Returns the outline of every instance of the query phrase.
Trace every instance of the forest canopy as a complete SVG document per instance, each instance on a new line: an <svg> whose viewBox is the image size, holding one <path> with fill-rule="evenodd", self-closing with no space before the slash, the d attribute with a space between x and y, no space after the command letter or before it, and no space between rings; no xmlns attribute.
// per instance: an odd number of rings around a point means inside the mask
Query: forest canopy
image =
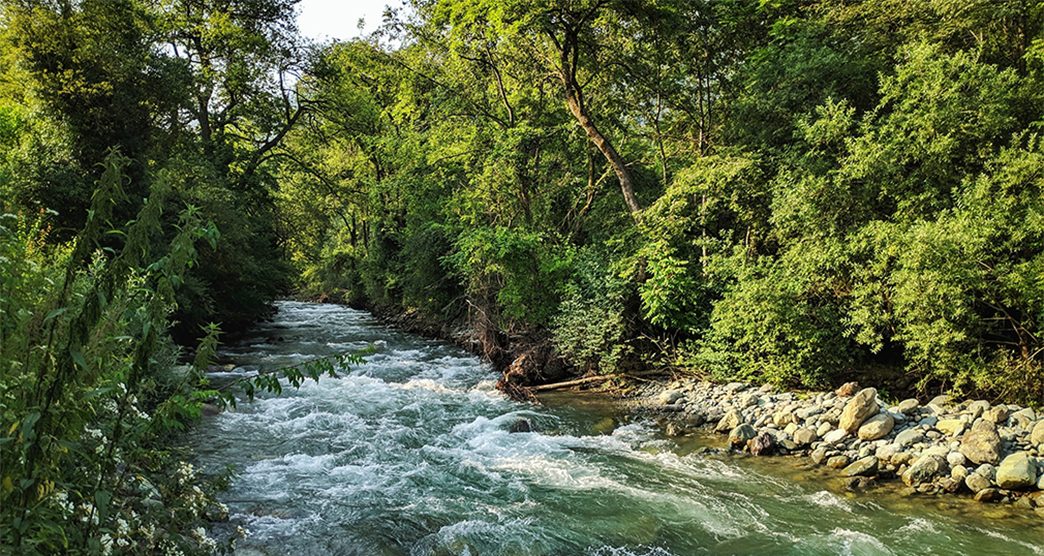
<svg viewBox="0 0 1044 556"><path fill-rule="evenodd" d="M316 105L287 137L277 202L305 291L440 320L469 319L486 329L490 354L521 338L546 338L577 370L606 372L651 361L725 380L741 378L790 386L822 386L870 373L889 377L895 390L941 388L1010 399L1039 400L1044 391L1040 322L1044 315L1041 139L1044 6L1024 1L741 1L418 1L371 39L327 45L302 87Z"/></svg>

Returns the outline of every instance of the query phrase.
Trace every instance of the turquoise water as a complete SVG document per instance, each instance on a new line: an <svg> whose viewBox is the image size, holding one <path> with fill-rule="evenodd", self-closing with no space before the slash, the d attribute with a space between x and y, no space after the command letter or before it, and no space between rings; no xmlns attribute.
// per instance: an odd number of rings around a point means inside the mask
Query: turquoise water
<svg viewBox="0 0 1044 556"><path fill-rule="evenodd" d="M601 399L556 395L539 405L511 402L495 390L493 369L457 348L380 326L367 313L332 305L282 302L275 318L225 354L245 367L275 367L379 342L378 351L340 377L239 405L238 410L205 419L194 437L201 467L213 473L231 465L238 471L222 500L231 508L231 524L246 527L251 535L239 543L243 554L478 555L895 554L1044 554L1044 519L949 499L905 498L886 494L848 497L823 476L799 474L787 460L706 457L693 450L705 441L664 439L653 422L628 418ZM533 423L533 432L510 433L510 425L523 418Z"/></svg>

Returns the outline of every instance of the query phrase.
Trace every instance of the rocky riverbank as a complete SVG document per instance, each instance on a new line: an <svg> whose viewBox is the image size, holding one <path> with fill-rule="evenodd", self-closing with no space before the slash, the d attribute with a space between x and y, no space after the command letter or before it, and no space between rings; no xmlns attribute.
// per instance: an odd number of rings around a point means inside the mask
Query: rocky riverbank
<svg viewBox="0 0 1044 556"><path fill-rule="evenodd" d="M874 388L859 389L854 383L844 385L835 392L803 393L774 393L770 387L754 387L743 383L717 384L693 380L646 388L639 404L644 408L667 416L667 434L674 436L688 435L707 428L727 436L730 447L759 456L786 455L808 458L812 464L833 469L848 480L849 487L862 490L880 481L901 481L909 494L953 494L971 496L982 502L1015 504L1044 516L1044 415L1038 416L1034 409L1002 404L995 405L983 400L956 402L942 395L924 403L913 398L892 404L881 399Z"/></svg>

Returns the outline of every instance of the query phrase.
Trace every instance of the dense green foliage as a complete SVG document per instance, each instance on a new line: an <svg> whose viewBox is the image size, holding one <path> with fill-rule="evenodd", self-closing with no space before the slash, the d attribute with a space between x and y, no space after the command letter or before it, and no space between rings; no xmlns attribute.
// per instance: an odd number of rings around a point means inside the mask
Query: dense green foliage
<svg viewBox="0 0 1044 556"><path fill-rule="evenodd" d="M209 389L202 373L221 329L233 332L267 313L270 301L296 284L302 293L474 325L488 357L503 363L513 344L548 344L580 372L664 366L726 380L740 378L786 386L822 386L879 371L906 376L888 389L942 390L1039 403L1044 392L1044 2L1029 0L414 0L370 38L318 46L306 44L295 32L295 0L3 0L0 8L0 542L22 553L183 550L207 552L217 547L195 526L217 510L167 443L209 398L235 398ZM350 362L344 357L247 381L246 393L298 385Z"/></svg>
<svg viewBox="0 0 1044 556"><path fill-rule="evenodd" d="M284 144L280 208L307 291L449 319L470 318L496 351L513 337L547 337L577 368L610 371L649 358L721 379L743 378L794 386L820 386L883 368L903 371L913 386L1033 401L1044 395L1044 272L1042 129L1044 110L1044 5L1037 1L645 0L417 1L370 39L330 45L303 85L317 106Z"/></svg>
<svg viewBox="0 0 1044 556"><path fill-rule="evenodd" d="M118 0L0 3L0 405L0 554L212 553L219 548L203 526L227 512L210 497L208 483L193 470L174 440L207 401L235 401L235 394L293 386L348 363L347 357L258 376L216 391L209 388L203 372L216 348L219 328L232 332L269 312L271 299L288 291L291 275L277 231L272 153L308 106L298 99L291 83L309 59L294 30L293 2L277 0L216 2L191 0L164 2Z"/></svg>

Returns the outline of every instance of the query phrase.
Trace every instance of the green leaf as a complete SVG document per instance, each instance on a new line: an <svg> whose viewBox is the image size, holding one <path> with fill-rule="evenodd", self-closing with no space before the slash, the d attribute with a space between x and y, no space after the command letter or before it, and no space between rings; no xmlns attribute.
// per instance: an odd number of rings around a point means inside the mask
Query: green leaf
<svg viewBox="0 0 1044 556"><path fill-rule="evenodd" d="M79 367L84 370L88 370L88 365L86 360L81 350L77 348L70 348L70 355L74 363Z"/></svg>
<svg viewBox="0 0 1044 556"><path fill-rule="evenodd" d="M112 493L105 490L100 490L95 493L95 502L98 513L99 522L104 522L108 517L109 509L112 497Z"/></svg>
<svg viewBox="0 0 1044 556"><path fill-rule="evenodd" d="M48 322L61 315L68 311L68 307L61 307L56 309L51 310L45 317L44 322Z"/></svg>

